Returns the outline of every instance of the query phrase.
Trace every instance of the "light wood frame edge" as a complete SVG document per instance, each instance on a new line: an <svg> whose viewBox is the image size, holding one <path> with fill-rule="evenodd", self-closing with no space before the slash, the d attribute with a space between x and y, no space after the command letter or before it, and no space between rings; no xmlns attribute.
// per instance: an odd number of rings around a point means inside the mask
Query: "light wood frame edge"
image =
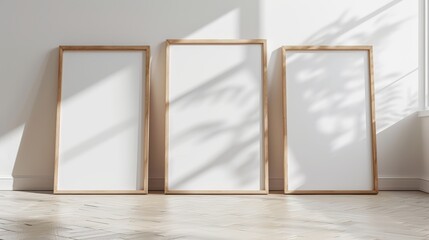
<svg viewBox="0 0 429 240"><path fill-rule="evenodd" d="M268 154L268 107L267 84L267 46L265 39L240 39L236 40L232 39L166 39L166 58L165 67L166 65L165 80L165 161L164 184L164 193L167 194L240 194L269 194L269 177ZM168 160L169 138L169 60L170 58L169 53L170 45L185 45L183 44L196 45L230 45L253 44L261 44L262 75L263 113L262 119L263 123L263 139L264 183L264 189L262 190L247 191L233 190L170 190L168 187Z"/></svg>
<svg viewBox="0 0 429 240"><path fill-rule="evenodd" d="M54 182L53 193L57 195L62 194L86 194L90 195L94 194L148 194L148 175L149 153L149 137L150 101L150 71L151 61L150 46L146 45L142 46L104 46L100 45L94 46L77 46L59 46L58 75L58 87L56 115L56 131L55 144L54 173ZM58 190L58 171L59 149L60 122L61 110L62 88L62 83L63 55L64 51L145 51L145 97L144 101L145 106L144 119L144 135L143 137L144 141L143 149L144 153L143 158L142 171L144 175L143 184L143 190Z"/></svg>
<svg viewBox="0 0 429 240"><path fill-rule="evenodd" d="M171 190L167 192L164 194L171 195L196 195L194 194L203 195L265 195L268 193L264 190Z"/></svg>
<svg viewBox="0 0 429 240"><path fill-rule="evenodd" d="M54 192L55 195L145 195L149 193L145 190L62 190Z"/></svg>
<svg viewBox="0 0 429 240"><path fill-rule="evenodd" d="M378 169L377 158L376 135L375 108L374 88L373 47L369 45L338 46L319 46L305 45L303 46L283 46L281 51L282 63L282 95L283 127L284 155L283 159L284 183L284 193L287 194L378 194ZM286 87L286 54L287 50L294 51L367 51L368 55L369 91L370 97L371 140L372 152L373 190L300 190L288 191L288 169L287 152L288 148L287 141L287 110Z"/></svg>
<svg viewBox="0 0 429 240"><path fill-rule="evenodd" d="M288 195L374 195L378 193L378 191L374 190L296 190L292 191L285 191L284 193Z"/></svg>

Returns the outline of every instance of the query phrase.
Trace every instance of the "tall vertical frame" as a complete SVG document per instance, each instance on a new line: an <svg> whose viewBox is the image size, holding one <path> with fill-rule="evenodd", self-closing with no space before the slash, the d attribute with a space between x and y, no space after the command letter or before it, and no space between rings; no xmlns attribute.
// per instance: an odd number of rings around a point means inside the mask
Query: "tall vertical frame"
<svg viewBox="0 0 429 240"><path fill-rule="evenodd" d="M373 54L371 46L282 46L283 114L284 160L284 194L376 194L378 190L376 136L374 92ZM350 118L350 113L356 114L356 118ZM323 133L316 133L317 128ZM343 125L345 130L340 132Z"/></svg>
<svg viewBox="0 0 429 240"><path fill-rule="evenodd" d="M266 40L183 40L174 39L166 41L166 85L165 114L165 194L268 194L268 129L267 125ZM249 112L248 119L242 117ZM250 138L246 134L256 134ZM241 104L237 101L241 97Z"/></svg>
<svg viewBox="0 0 429 240"><path fill-rule="evenodd" d="M150 46L59 46L58 88L56 134L54 194L147 194L148 190L149 125L150 103Z"/></svg>

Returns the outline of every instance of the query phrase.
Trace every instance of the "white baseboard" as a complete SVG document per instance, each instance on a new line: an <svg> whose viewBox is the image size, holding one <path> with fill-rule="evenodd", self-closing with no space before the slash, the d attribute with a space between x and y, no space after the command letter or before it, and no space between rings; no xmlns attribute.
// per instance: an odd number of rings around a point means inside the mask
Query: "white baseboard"
<svg viewBox="0 0 429 240"><path fill-rule="evenodd" d="M426 180L418 178L379 178L379 190L396 190L417 191L421 191L429 193L429 180ZM149 189L153 190L164 191L164 178L149 178ZM269 184L270 190L277 191L282 191L284 185L283 178L270 178Z"/></svg>
<svg viewBox="0 0 429 240"><path fill-rule="evenodd" d="M1 176L0 179L0 190L13 190L13 177L7 177Z"/></svg>
<svg viewBox="0 0 429 240"><path fill-rule="evenodd" d="M429 193L429 180L424 179L420 179L420 188L419 186L420 191L422 191L428 193Z"/></svg>
<svg viewBox="0 0 429 240"><path fill-rule="evenodd" d="M392 191L396 190L411 191L421 191L429 193L429 180L426 180L418 178L379 178L379 190L383 191L387 191L391 190ZM283 178L277 178L275 179L270 179L270 190L283 190Z"/></svg>
<svg viewBox="0 0 429 240"><path fill-rule="evenodd" d="M420 180L419 178L379 178L379 190L419 190Z"/></svg>
<svg viewBox="0 0 429 240"><path fill-rule="evenodd" d="M53 177L49 176L0 176L0 190L12 190L45 191L51 191L53 188ZM379 190L419 190L424 192L429 193L429 180L422 179L418 178L379 178ZM164 187L164 178L149 178L149 190L163 191ZM280 191L283 190L283 178L271 178L269 184L271 190L276 190Z"/></svg>
<svg viewBox="0 0 429 240"><path fill-rule="evenodd" d="M429 193L429 181L424 179L418 178L379 178L379 190L414 190L422 191L428 193Z"/></svg>
<svg viewBox="0 0 429 240"><path fill-rule="evenodd" d="M0 178L0 190L19 190L26 191L24 190L31 191L49 191L53 190L53 186L54 178L50 176L13 176L15 177L9 176L3 176L1 177Z"/></svg>

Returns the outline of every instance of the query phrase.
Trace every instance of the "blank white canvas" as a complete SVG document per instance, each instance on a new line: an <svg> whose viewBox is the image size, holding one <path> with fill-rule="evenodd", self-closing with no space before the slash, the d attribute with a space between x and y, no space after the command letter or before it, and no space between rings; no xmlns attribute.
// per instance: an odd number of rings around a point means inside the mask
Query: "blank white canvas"
<svg viewBox="0 0 429 240"><path fill-rule="evenodd" d="M262 50L260 44L243 45L170 45L169 80L169 94L170 106L169 110L168 185L169 190L263 190L264 168L263 155L262 106L263 94Z"/></svg>
<svg viewBox="0 0 429 240"><path fill-rule="evenodd" d="M143 128L145 81L145 52L139 51L64 51L63 56L62 88L59 149L57 189L62 190L141 190L143 186L142 158L143 154Z"/></svg>
<svg viewBox="0 0 429 240"><path fill-rule="evenodd" d="M372 154L369 83L368 51L296 51L286 50L286 86L287 108L287 136L288 190L373 190Z"/></svg>

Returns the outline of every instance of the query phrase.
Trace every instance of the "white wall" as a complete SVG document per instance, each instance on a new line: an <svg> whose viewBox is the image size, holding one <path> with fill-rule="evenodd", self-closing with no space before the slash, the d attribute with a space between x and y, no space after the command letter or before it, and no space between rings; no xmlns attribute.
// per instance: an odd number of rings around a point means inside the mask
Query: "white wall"
<svg viewBox="0 0 429 240"><path fill-rule="evenodd" d="M268 43L269 115L269 144L271 188L279 188L282 184L282 162L281 67L280 46L304 44L367 44L374 45L375 78L379 173L387 181L420 177L421 144L415 136L419 131L418 119L414 113L417 109L418 63L418 1L400 0L259 0L214 0L208 1L190 0L176 1L104 0L82 1L50 0L0 0L0 189L52 189L53 175L56 95L57 91L57 45L89 45L93 44L136 45L149 44L152 49L152 96L150 138L150 186L156 188L162 187L164 171L164 101L165 54L164 39L172 38L266 38Z"/></svg>

